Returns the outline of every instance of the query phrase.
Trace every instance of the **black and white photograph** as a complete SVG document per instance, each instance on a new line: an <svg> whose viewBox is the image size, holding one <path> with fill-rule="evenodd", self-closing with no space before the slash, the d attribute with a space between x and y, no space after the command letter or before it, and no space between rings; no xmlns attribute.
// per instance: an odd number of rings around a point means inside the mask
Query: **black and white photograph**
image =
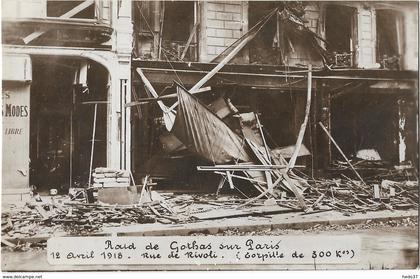
<svg viewBox="0 0 420 279"><path fill-rule="evenodd" d="M238 1L44 0L1 0L2 70L1 269L4 278L23 279L12 274L28 271L36 279L39 272L124 271L120 276L131 271L232 271L406 270L402 278L415 279L419 266L419 231L418 227L419 181L419 1Z"/></svg>

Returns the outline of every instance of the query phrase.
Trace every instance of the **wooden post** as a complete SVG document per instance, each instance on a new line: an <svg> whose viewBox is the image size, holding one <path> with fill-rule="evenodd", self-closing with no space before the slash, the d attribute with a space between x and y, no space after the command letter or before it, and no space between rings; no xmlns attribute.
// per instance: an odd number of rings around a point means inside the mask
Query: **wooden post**
<svg viewBox="0 0 420 279"><path fill-rule="evenodd" d="M97 112L97 108L98 104L96 103L95 102L94 110L94 114L93 125L92 134L91 151L90 161L89 174L89 182L88 186L90 189L91 183L91 179L93 163L93 156L94 152L95 136L96 130Z"/></svg>
<svg viewBox="0 0 420 279"><path fill-rule="evenodd" d="M265 138L259 118L257 113L255 113L255 115L257 123L258 128L261 135L265 150L266 155L266 159L270 164L271 162L271 160L270 151L266 142ZM271 173L270 171L265 171L265 174L268 188L268 192L271 194L273 194L274 187L273 184Z"/></svg>
<svg viewBox="0 0 420 279"><path fill-rule="evenodd" d="M326 134L330 139L337 149L342 156L354 172L356 175L365 186L366 184L363 179L353 166L347 157L339 146L336 142L332 137L328 130L327 130L321 122L319 122L320 127L323 129Z"/></svg>
<svg viewBox="0 0 420 279"><path fill-rule="evenodd" d="M159 36L158 54L158 60L161 60L162 45L163 35L163 31L165 12L165 1L162 1L161 4L159 19L160 19Z"/></svg>
<svg viewBox="0 0 420 279"><path fill-rule="evenodd" d="M303 140L307 125L309 117L311 105L312 85L312 65L308 65L308 71L307 92L307 100L305 110L305 116L302 124L301 125L297 140L295 146L294 151L288 165L288 169L289 169L293 168L296 162Z"/></svg>
<svg viewBox="0 0 420 279"><path fill-rule="evenodd" d="M73 184L73 162L74 142L74 132L73 119L75 99L75 88L73 85L72 96L72 102L70 112L70 135L69 154L69 187L71 188Z"/></svg>
<svg viewBox="0 0 420 279"><path fill-rule="evenodd" d="M331 99L329 90L325 82L322 82L318 97L317 103L318 107L318 118L316 122L321 122L330 134L331 132ZM330 165L331 159L331 139L327 137L318 136L317 139L318 139L317 146L318 150L316 155L318 163L317 161L318 168L322 168L322 169L326 168Z"/></svg>
<svg viewBox="0 0 420 279"><path fill-rule="evenodd" d="M407 148L406 139L406 117L404 108L406 101L402 98L401 98L397 100L398 114L398 136L397 140L398 144L398 158L399 164L402 164L405 160L406 162L406 152Z"/></svg>
<svg viewBox="0 0 420 279"><path fill-rule="evenodd" d="M317 128L317 123L321 122L327 130L329 132L331 132L331 96L329 88L325 82L321 80L319 83L315 83L315 88L313 101L312 120L313 125L311 127L311 144L313 161L313 165L312 167L315 172L316 173L323 169L327 168L330 164L331 160L331 142L330 138L324 136L322 131Z"/></svg>

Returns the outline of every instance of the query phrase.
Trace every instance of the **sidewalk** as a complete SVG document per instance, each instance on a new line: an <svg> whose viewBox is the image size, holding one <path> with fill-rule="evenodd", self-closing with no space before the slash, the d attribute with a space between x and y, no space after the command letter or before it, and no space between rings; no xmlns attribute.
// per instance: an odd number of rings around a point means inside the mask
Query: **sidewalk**
<svg viewBox="0 0 420 279"><path fill-rule="evenodd" d="M134 236L187 235L195 233L215 234L227 230L251 231L273 229L306 229L316 225L334 225L359 224L364 223L369 220L376 221L381 221L398 220L410 217L418 217L418 210L393 211L385 210L373 212L352 214L351 216L344 216L343 213L332 211L311 214L295 213L286 213L256 217L227 218L223 219L182 224L161 224L157 223L151 224L143 224L114 228L106 228L100 235Z"/></svg>

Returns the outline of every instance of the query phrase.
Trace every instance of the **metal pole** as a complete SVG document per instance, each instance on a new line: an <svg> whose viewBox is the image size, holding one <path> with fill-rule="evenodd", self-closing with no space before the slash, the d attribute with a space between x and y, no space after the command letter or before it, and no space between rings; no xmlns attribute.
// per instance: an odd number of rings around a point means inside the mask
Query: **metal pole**
<svg viewBox="0 0 420 279"><path fill-rule="evenodd" d="M95 140L96 125L97 113L97 108L98 104L97 103L95 105L94 112L93 129L92 134L91 151L90 163L89 174L89 183L88 185L90 188L91 184L91 179L93 163L94 146Z"/></svg>

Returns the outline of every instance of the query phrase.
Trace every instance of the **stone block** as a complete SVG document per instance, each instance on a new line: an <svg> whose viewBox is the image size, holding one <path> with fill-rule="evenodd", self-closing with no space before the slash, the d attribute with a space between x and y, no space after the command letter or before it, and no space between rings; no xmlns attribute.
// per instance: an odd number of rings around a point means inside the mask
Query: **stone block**
<svg viewBox="0 0 420 279"><path fill-rule="evenodd" d="M242 21L242 15L239 13L232 13L232 20L235 21Z"/></svg>
<svg viewBox="0 0 420 279"><path fill-rule="evenodd" d="M207 6L208 11L224 11L224 3L222 2L209 2L208 1Z"/></svg>
<svg viewBox="0 0 420 279"><path fill-rule="evenodd" d="M241 37L242 35L242 31L238 30L233 30L233 38L237 39Z"/></svg>
<svg viewBox="0 0 420 279"><path fill-rule="evenodd" d="M227 29L217 29L215 30L216 32L216 37L230 38L233 37L233 30Z"/></svg>
<svg viewBox="0 0 420 279"><path fill-rule="evenodd" d="M224 27L225 29L242 30L242 23L240 22L229 21L225 21L224 23Z"/></svg>
<svg viewBox="0 0 420 279"><path fill-rule="evenodd" d="M118 187L102 188L98 190L98 201L108 204L128 205L133 204L137 204L139 201L139 196L137 192L137 188L135 186L132 186L128 187Z"/></svg>
<svg viewBox="0 0 420 279"><path fill-rule="evenodd" d="M221 47L217 46L216 49L216 54L219 54L223 52L226 48L227 47Z"/></svg>
<svg viewBox="0 0 420 279"><path fill-rule="evenodd" d="M208 19L216 19L216 12L214 11L207 11L206 16Z"/></svg>
<svg viewBox="0 0 420 279"><path fill-rule="evenodd" d="M223 38L215 37L208 37L207 40L208 45L217 46L224 46L224 40Z"/></svg>
<svg viewBox="0 0 420 279"><path fill-rule="evenodd" d="M232 13L220 12L216 12L216 19L223 20L232 20L233 16Z"/></svg>
<svg viewBox="0 0 420 279"><path fill-rule="evenodd" d="M237 40L235 39L227 38L223 39L225 40L225 46L229 46L235 42Z"/></svg>
<svg viewBox="0 0 420 279"><path fill-rule="evenodd" d="M221 20L216 20L208 19L207 22L207 27L219 28L223 28L224 26L224 22Z"/></svg>
<svg viewBox="0 0 420 279"><path fill-rule="evenodd" d="M240 2L236 3L238 4L225 4L224 6L224 10L225 12L240 13L242 12L242 7Z"/></svg>
<svg viewBox="0 0 420 279"><path fill-rule="evenodd" d="M208 28L206 29L207 35L207 36L211 36L216 37L216 29L212 28Z"/></svg>
<svg viewBox="0 0 420 279"><path fill-rule="evenodd" d="M216 53L216 47L214 46L207 46L207 53L213 55L217 54Z"/></svg>

